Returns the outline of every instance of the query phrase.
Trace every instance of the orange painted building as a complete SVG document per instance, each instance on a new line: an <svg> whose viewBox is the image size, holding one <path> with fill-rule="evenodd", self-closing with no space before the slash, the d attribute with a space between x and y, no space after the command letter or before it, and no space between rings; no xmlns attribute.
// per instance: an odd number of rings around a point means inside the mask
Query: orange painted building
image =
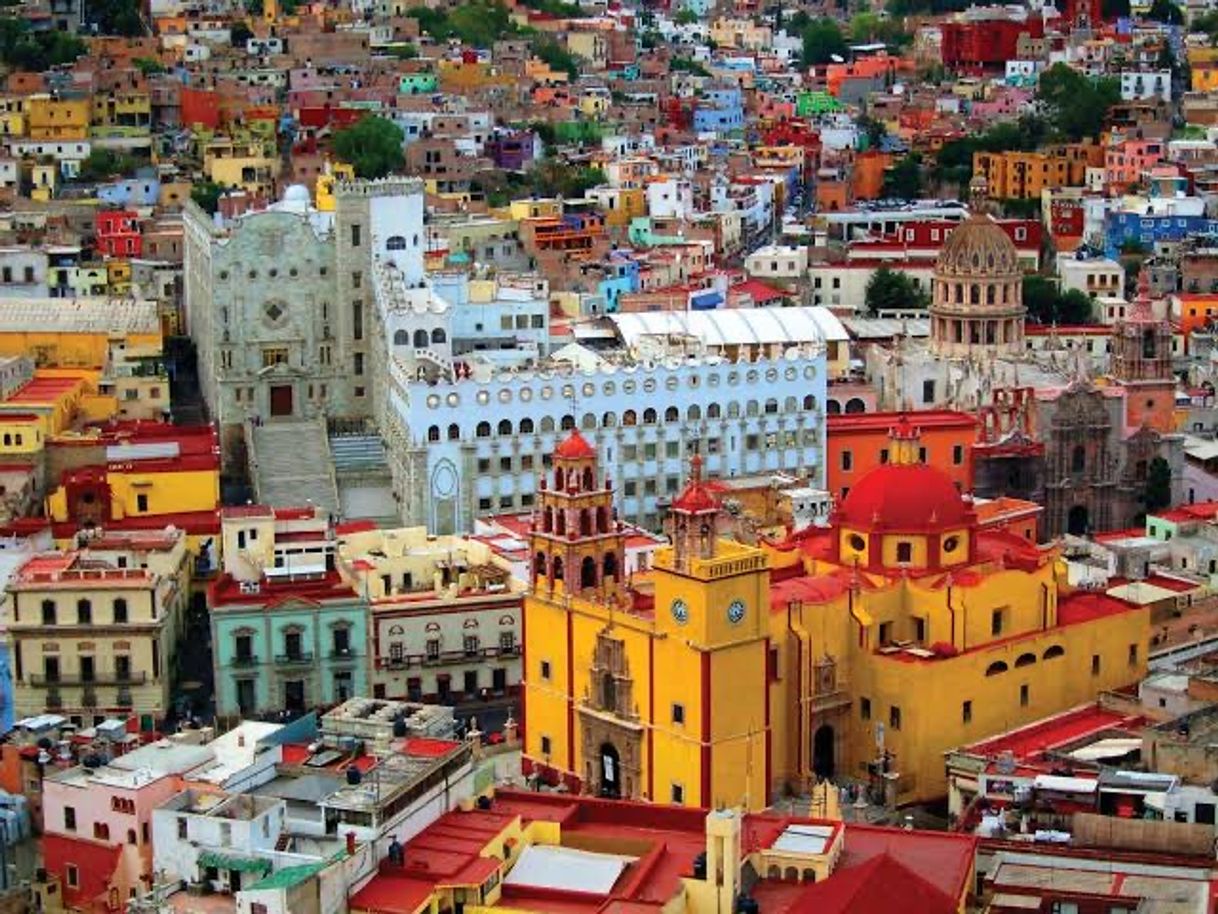
<svg viewBox="0 0 1218 914"><path fill-rule="evenodd" d="M971 446L976 437L976 418L966 413L948 410L928 410L909 413L887 412L828 415L827 420L828 455L826 488L835 499L843 499L851 487L874 468L889 462L890 433L903 416L907 416L910 424L920 430L922 461L943 470L961 492L971 492L973 485L973 466Z"/></svg>
<svg viewBox="0 0 1218 914"><path fill-rule="evenodd" d="M884 176L887 169L893 162L893 155L875 150L868 150L857 153L854 161L852 176L854 198L858 200L875 200L882 196Z"/></svg>
<svg viewBox="0 0 1218 914"><path fill-rule="evenodd" d="M1218 294L1198 293L1175 293L1169 297L1172 318L1178 325L1181 331L1187 335L1198 329L1203 329L1213 320L1218 317Z"/></svg>

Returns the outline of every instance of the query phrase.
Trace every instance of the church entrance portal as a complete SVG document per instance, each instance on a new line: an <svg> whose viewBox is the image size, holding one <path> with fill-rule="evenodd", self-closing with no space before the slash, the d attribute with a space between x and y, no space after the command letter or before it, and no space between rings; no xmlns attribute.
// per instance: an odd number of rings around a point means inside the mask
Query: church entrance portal
<svg viewBox="0 0 1218 914"><path fill-rule="evenodd" d="M600 793L603 798L619 799L622 795L620 755L612 743L603 743L600 750L601 772L601 786Z"/></svg>
<svg viewBox="0 0 1218 914"><path fill-rule="evenodd" d="M272 417L289 416L293 415L293 390L291 385L275 385L270 388L270 412Z"/></svg>
<svg viewBox="0 0 1218 914"><path fill-rule="evenodd" d="M833 777L835 765L835 735L834 730L830 725L826 724L819 727L814 733L812 759L813 771L818 777L827 779Z"/></svg>
<svg viewBox="0 0 1218 914"><path fill-rule="evenodd" d="M1067 523L1067 532L1072 535L1081 536L1085 535L1089 529L1089 513L1087 507L1083 505L1075 505L1069 511Z"/></svg>

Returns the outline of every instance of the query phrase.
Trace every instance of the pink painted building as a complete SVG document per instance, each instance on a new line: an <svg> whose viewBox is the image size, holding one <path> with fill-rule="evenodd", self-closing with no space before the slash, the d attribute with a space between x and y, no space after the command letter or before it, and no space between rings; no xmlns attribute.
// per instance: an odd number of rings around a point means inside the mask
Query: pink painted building
<svg viewBox="0 0 1218 914"><path fill-rule="evenodd" d="M152 812L182 789L182 776L212 762L215 753L206 747L161 741L116 758L107 764L92 767L81 765L48 776L43 783L43 855L47 871L61 880L65 905L87 912L121 911L127 900L150 889L153 881Z"/></svg>
<svg viewBox="0 0 1218 914"><path fill-rule="evenodd" d="M1165 142L1155 139L1128 139L1108 147L1105 151L1105 187L1108 192L1124 192L1140 183L1145 173L1149 171L1164 158L1166 151Z"/></svg>

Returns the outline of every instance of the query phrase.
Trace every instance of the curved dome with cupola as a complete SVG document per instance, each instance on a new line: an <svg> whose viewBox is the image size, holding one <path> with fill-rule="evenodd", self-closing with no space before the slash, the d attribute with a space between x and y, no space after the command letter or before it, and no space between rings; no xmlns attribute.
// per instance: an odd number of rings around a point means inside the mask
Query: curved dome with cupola
<svg viewBox="0 0 1218 914"><path fill-rule="evenodd" d="M973 184L973 214L951 232L939 253L932 280L930 340L933 352L950 356L983 355L1017 356L1023 353L1025 309L1022 300L1022 268L1015 244L999 224L983 210L986 193L984 179L979 176Z"/></svg>
<svg viewBox="0 0 1218 914"><path fill-rule="evenodd" d="M922 461L919 431L904 416L890 433L890 460L865 475L847 494L832 517L837 557L841 563L876 570L935 571L969 563L973 558L977 517L971 503L959 491L946 473Z"/></svg>

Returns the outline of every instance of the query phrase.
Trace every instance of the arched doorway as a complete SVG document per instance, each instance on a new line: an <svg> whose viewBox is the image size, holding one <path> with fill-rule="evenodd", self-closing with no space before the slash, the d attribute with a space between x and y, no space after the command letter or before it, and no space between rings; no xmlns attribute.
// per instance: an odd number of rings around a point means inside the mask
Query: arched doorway
<svg viewBox="0 0 1218 914"><path fill-rule="evenodd" d="M606 742L600 748L601 777L600 782L600 795L604 798L619 799L622 795L620 759L619 753L612 743Z"/></svg>
<svg viewBox="0 0 1218 914"><path fill-rule="evenodd" d="M833 777L835 764L835 734L833 729L829 724L824 724L815 731L813 739L813 749L812 756L813 772L819 777L827 779Z"/></svg>
<svg viewBox="0 0 1218 914"><path fill-rule="evenodd" d="M1072 535L1081 536L1085 535L1089 529L1089 513L1086 505L1075 505L1069 510L1067 521L1067 532Z"/></svg>

